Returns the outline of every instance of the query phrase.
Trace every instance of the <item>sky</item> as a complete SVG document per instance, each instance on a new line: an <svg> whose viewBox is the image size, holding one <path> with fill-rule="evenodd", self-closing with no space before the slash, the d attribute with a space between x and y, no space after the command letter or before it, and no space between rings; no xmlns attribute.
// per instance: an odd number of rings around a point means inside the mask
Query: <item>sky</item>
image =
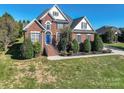
<svg viewBox="0 0 124 93"><path fill-rule="evenodd" d="M97 29L101 27L101 26L108 25L119 27L124 27L124 4L58 4L61 10L73 18L73 19L76 18L83 16L86 16L89 20L94 29ZM45 9L51 8L54 5L52 4L1 4L0 7L0 16L4 15L3 14L3 13L7 12L13 16L16 20L32 20L42 13Z"/></svg>

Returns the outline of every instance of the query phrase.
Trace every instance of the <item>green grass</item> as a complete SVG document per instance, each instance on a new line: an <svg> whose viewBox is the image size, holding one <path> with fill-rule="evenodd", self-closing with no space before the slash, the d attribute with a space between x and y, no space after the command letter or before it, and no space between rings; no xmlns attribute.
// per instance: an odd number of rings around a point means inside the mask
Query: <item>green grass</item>
<svg viewBox="0 0 124 93"><path fill-rule="evenodd" d="M48 61L45 57L41 57L28 60L22 60L10 59L12 58L8 55L5 56L5 55L1 53L0 56L0 88L124 88L124 56L117 55L113 56L96 57L90 58L82 58L66 60L54 61Z"/></svg>
<svg viewBox="0 0 124 93"><path fill-rule="evenodd" d="M114 43L112 44L105 44L105 46L109 46L117 48L124 50L124 43Z"/></svg>

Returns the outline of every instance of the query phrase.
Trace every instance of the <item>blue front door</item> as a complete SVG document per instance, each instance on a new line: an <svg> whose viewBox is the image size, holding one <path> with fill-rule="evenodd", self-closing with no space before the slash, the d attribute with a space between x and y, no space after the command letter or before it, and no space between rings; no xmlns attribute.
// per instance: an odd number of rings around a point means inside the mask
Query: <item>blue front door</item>
<svg viewBox="0 0 124 93"><path fill-rule="evenodd" d="M52 33L48 32L46 34L46 44L50 44L51 42L51 34Z"/></svg>

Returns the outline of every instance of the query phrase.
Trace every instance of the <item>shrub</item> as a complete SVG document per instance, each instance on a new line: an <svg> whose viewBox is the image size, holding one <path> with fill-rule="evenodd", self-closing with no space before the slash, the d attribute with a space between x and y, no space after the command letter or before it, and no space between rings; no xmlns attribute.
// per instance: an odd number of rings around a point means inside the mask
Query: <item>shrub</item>
<svg viewBox="0 0 124 93"><path fill-rule="evenodd" d="M67 40L64 38L60 39L60 40L58 44L58 46L57 46L59 51L65 51L66 50Z"/></svg>
<svg viewBox="0 0 124 93"><path fill-rule="evenodd" d="M80 50L78 51L83 52L83 44L82 42L79 44Z"/></svg>
<svg viewBox="0 0 124 93"><path fill-rule="evenodd" d="M91 44L89 39L87 39L84 41L83 48L84 52L90 52L91 50Z"/></svg>
<svg viewBox="0 0 124 93"><path fill-rule="evenodd" d="M68 52L66 51L61 51L60 54L62 56L67 56Z"/></svg>
<svg viewBox="0 0 124 93"><path fill-rule="evenodd" d="M72 42L72 49L74 53L80 52L79 51L79 45L76 39L75 38Z"/></svg>
<svg viewBox="0 0 124 93"><path fill-rule="evenodd" d="M103 47L103 43L102 40L98 34L95 34L94 41L92 47L93 51L102 51Z"/></svg>
<svg viewBox="0 0 124 93"><path fill-rule="evenodd" d="M114 39L115 36L114 31L110 30L109 32L108 30L105 34L105 37L106 43L113 43Z"/></svg>
<svg viewBox="0 0 124 93"><path fill-rule="evenodd" d="M32 43L30 39L25 39L25 40L22 46L22 51L21 49L22 53L22 56L24 59L28 59L33 58L34 54L33 47Z"/></svg>
<svg viewBox="0 0 124 93"><path fill-rule="evenodd" d="M4 47L3 43L0 42L0 51L4 51Z"/></svg>
<svg viewBox="0 0 124 93"><path fill-rule="evenodd" d="M35 42L33 45L34 53L35 57L40 55L41 53L41 44L39 42Z"/></svg>
<svg viewBox="0 0 124 93"><path fill-rule="evenodd" d="M72 40L71 29L67 27L66 27L62 29L61 28L60 40L58 44L58 50L61 51L67 51L65 50L70 51L71 49L71 48L70 44Z"/></svg>

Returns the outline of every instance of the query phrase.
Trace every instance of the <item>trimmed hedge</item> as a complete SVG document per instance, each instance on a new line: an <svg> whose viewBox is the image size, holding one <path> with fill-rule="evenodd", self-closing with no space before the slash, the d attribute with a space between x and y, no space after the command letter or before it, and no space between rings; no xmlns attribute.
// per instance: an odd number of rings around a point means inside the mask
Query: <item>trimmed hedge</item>
<svg viewBox="0 0 124 93"><path fill-rule="evenodd" d="M93 45L92 46L92 50L95 51L102 51L103 47L103 42L101 38L98 34L95 34L94 39Z"/></svg>
<svg viewBox="0 0 124 93"><path fill-rule="evenodd" d="M28 38L29 39L25 39L24 43L23 43L21 51L22 51L22 57L25 59L30 59L34 57L34 52L32 43L30 39Z"/></svg>
<svg viewBox="0 0 124 93"><path fill-rule="evenodd" d="M74 53L80 52L79 51L79 45L76 39L75 38L72 42L72 49Z"/></svg>
<svg viewBox="0 0 124 93"><path fill-rule="evenodd" d="M84 42L83 46L83 50L84 52L88 52L88 54L91 50L91 44L89 39L86 39Z"/></svg>
<svg viewBox="0 0 124 93"><path fill-rule="evenodd" d="M40 55L41 53L41 44L39 42L35 42L33 45L34 53L35 57Z"/></svg>

